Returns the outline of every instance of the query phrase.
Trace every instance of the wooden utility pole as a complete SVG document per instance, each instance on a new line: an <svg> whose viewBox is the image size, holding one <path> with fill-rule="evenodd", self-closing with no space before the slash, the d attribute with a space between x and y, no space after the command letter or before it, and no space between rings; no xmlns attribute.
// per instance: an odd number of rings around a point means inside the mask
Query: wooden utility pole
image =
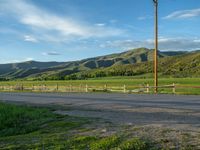
<svg viewBox="0 0 200 150"><path fill-rule="evenodd" d="M157 93L158 91L158 87L157 89L158 85L158 60L157 56L158 52L158 0L153 0L155 9L155 44L154 59L154 88L155 86L154 92Z"/></svg>

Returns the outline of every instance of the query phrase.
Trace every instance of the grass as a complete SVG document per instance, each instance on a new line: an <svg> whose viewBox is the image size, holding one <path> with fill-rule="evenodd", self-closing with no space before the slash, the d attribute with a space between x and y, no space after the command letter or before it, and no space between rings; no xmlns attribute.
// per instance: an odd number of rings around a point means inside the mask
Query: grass
<svg viewBox="0 0 200 150"><path fill-rule="evenodd" d="M118 86L125 84L129 86L135 85L139 85L147 83L151 85L153 85L154 80L152 79L154 78L137 78L129 76L130 77L123 77L119 76L121 77L109 77L97 78L85 80L67 80L41 81L1 81L0 84L2 86L7 85L11 85L22 84L25 86L40 85L44 85L44 84L54 86L57 84L62 85L70 85L68 84L77 85L83 84L94 85L102 85L107 84L113 86L115 85ZM170 84L174 83L182 85L191 85L195 86L196 85L200 85L200 78L160 78L159 80L159 84L162 85Z"/></svg>
<svg viewBox="0 0 200 150"><path fill-rule="evenodd" d="M146 133L144 133L144 129L138 128L136 127L128 129L127 127L120 127L121 131L110 133L101 132L102 128L104 129L106 125L105 126L106 122L98 122L99 120L94 119L59 115L54 113L56 107L50 107L46 108L21 105L16 105L5 103L0 102L0 150L6 150L8 149L13 150L17 149L24 150L29 149L40 150L44 149L53 150L63 150L67 149L78 150L144 150L171 149L175 149L168 147L170 140L164 140L163 135L159 135L160 137L156 137L152 139L148 139L143 137ZM188 140L189 134L185 134L186 138L182 138L184 141L184 147L187 149L195 149L195 145L188 145ZM170 129L166 134L166 135L170 134ZM153 142L156 138L157 143ZM141 137L138 136L141 131ZM149 131L153 129L145 129ZM158 133L163 133L158 130Z"/></svg>
<svg viewBox="0 0 200 150"><path fill-rule="evenodd" d="M51 120L56 118L56 115L51 113L46 109L33 108L29 107L21 106L21 107L13 105L2 103L0 103L0 137L5 136L22 134L27 133L29 133L36 130L40 128L41 125L51 121Z"/></svg>
<svg viewBox="0 0 200 150"><path fill-rule="evenodd" d="M120 138L116 136L112 136L104 138L103 138L98 141L96 141L90 144L90 149L93 150L105 150L117 147L118 143L119 145L120 139Z"/></svg>
<svg viewBox="0 0 200 150"><path fill-rule="evenodd" d="M85 91L84 89L86 85L91 86L97 86L103 88L106 84L108 88L114 86L118 86L122 88L124 84L128 90L134 89L133 85L134 86L143 86L148 84L152 87L154 83L153 78L145 78L125 77L106 77L104 78L98 78L86 80L75 80L55 81L14 81L0 82L0 86L11 86L19 84L23 84L23 86L29 88L33 87L33 85L36 86L46 85L46 86L51 88L52 89L56 89L56 85L58 84L59 89L60 89L64 92L66 88L70 89L69 88L70 85L75 86L78 88L81 86L83 90L81 91ZM159 85L172 85L173 82L177 86L200 86L200 78L160 78L159 81ZM200 94L200 88L189 88L185 87L187 88L177 88L176 91L177 94ZM172 93L172 89L171 88L169 89L160 89L160 93Z"/></svg>
<svg viewBox="0 0 200 150"><path fill-rule="evenodd" d="M81 124L85 124L89 120L82 118L78 118L66 116L62 116L54 113L50 110L46 108L35 107L31 106L20 106L11 104L3 103L0 102L0 137L11 136L15 136L32 133L36 131L42 133L46 133L51 132L62 129L63 128L64 130L68 130L81 126Z"/></svg>
<svg viewBox="0 0 200 150"><path fill-rule="evenodd" d="M24 149L29 148L36 148L46 144L45 148L51 146L51 142L56 141L57 144L64 141L61 140L60 142L61 134L73 129L76 129L87 123L88 123L88 119L57 115L50 110L46 108L33 107L27 106L21 106L10 104L0 102L0 149L8 148L15 149L20 148Z"/></svg>
<svg viewBox="0 0 200 150"><path fill-rule="evenodd" d="M132 139L127 140L121 143L119 147L121 148L119 149L128 150L147 150L149 147L145 142L140 140L141 139L136 138L132 138Z"/></svg>
<svg viewBox="0 0 200 150"><path fill-rule="evenodd" d="M155 147L152 147L147 144L148 143L141 140L142 139L136 138L126 139L126 140L121 137L114 135L112 136L100 139L99 141L96 141L90 144L90 149L93 150L106 150L111 149L116 150L114 149L118 150L116 149L125 150L148 150L153 148L156 149Z"/></svg>

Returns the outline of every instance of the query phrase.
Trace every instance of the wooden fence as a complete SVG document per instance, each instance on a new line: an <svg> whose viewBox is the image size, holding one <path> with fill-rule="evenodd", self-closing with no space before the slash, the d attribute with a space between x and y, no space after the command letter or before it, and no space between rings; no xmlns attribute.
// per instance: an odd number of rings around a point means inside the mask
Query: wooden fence
<svg viewBox="0 0 200 150"><path fill-rule="evenodd" d="M153 92L155 88L154 86L150 86L149 84L145 85L135 86L126 85L116 86L109 86L106 84L102 86L98 85L94 86L85 84L84 86L83 84L77 85L71 85L73 84L67 85L57 85L59 84L52 85L48 85L44 84L40 85L28 85L18 84L16 85L8 85L0 86L0 91L10 91L8 92L14 91L41 92L108 92L127 93L153 93ZM186 89L190 88L191 89L199 89L198 93L200 94L200 86L185 86L175 85L174 83L170 85L168 85L158 86L157 88L159 89L159 93L172 93L176 94L178 89Z"/></svg>

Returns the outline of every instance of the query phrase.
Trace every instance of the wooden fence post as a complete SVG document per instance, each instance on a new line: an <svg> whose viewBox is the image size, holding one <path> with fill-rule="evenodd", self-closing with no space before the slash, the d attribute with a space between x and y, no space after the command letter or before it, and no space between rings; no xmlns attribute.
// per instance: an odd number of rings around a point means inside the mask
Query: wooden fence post
<svg viewBox="0 0 200 150"><path fill-rule="evenodd" d="M124 83L123 92L126 93L126 85Z"/></svg>
<svg viewBox="0 0 200 150"><path fill-rule="evenodd" d="M104 90L107 91L107 84L104 85Z"/></svg>
<svg viewBox="0 0 200 150"><path fill-rule="evenodd" d="M88 85L86 83L85 92L88 92Z"/></svg>
<svg viewBox="0 0 200 150"><path fill-rule="evenodd" d="M172 88L174 95L176 92L176 90L175 83L173 83L173 90Z"/></svg>
<svg viewBox="0 0 200 150"><path fill-rule="evenodd" d="M148 94L150 90L149 89L149 84L147 84L146 87L146 91Z"/></svg>
<svg viewBox="0 0 200 150"><path fill-rule="evenodd" d="M56 85L56 90L57 92L59 87L58 86L58 82Z"/></svg>
<svg viewBox="0 0 200 150"><path fill-rule="evenodd" d="M34 91L34 83L32 86L32 91Z"/></svg>

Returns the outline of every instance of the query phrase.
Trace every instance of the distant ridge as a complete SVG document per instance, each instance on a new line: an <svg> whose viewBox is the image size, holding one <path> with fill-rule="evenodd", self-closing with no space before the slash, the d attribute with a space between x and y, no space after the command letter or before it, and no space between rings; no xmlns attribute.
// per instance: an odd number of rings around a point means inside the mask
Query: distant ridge
<svg viewBox="0 0 200 150"><path fill-rule="evenodd" d="M0 64L0 77L3 81L3 79L40 79L40 80L47 79L52 79L50 80L59 79L63 79L67 76L77 73L90 72L95 70L102 69L116 68L120 66L120 68L125 67L129 65L135 65L140 66L139 64L146 65L153 60L153 50L145 48L137 48L139 49L134 49L119 53L96 57L85 59L79 61L63 62L43 62L29 61L20 63ZM175 59L177 63L184 64L188 60L193 62L195 61L190 59L192 55L199 55L200 53L199 51L192 52L178 51L167 51L163 52L159 51L158 55L159 59L159 62L166 63L167 60L170 65ZM178 67L175 63L170 68ZM198 60L195 60L197 63L198 66ZM185 60L182 59L184 56Z"/></svg>

